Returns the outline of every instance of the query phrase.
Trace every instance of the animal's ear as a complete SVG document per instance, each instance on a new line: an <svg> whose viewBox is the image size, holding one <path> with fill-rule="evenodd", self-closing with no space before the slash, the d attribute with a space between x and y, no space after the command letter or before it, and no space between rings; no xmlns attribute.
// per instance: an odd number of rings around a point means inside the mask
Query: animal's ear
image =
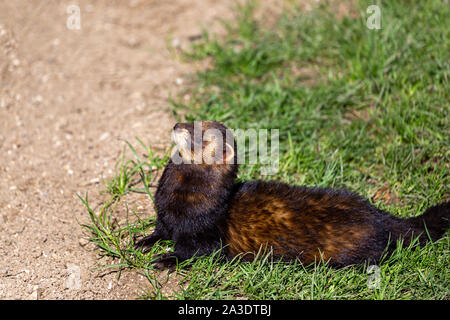
<svg viewBox="0 0 450 320"><path fill-rule="evenodd" d="M227 163L232 162L233 159L235 154L234 149L230 144L226 143L226 151L223 156L224 156L224 163Z"/></svg>

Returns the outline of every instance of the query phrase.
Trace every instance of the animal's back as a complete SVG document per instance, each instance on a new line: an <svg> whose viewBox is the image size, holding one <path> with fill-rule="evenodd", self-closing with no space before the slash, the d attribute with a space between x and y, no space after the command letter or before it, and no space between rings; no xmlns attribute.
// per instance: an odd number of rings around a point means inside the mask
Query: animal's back
<svg viewBox="0 0 450 320"><path fill-rule="evenodd" d="M305 265L320 260L321 256L325 261L330 260L330 264L338 266L359 263L368 260L379 260L389 240L389 227L396 221L391 215L377 209L361 197L344 190L337 190L301 187L272 182L255 181L241 184L237 186L231 204L228 221L228 231L226 236L229 254L233 256L242 253L257 253L261 248L272 250L273 257L288 260L299 258ZM253 259L253 255L244 255L244 259Z"/></svg>

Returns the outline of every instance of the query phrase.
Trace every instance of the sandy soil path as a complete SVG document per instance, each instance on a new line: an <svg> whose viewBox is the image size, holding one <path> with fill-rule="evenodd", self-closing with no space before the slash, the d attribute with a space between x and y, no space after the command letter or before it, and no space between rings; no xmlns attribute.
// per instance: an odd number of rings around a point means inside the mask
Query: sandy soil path
<svg viewBox="0 0 450 320"><path fill-rule="evenodd" d="M0 273L0 299L97 299L134 298L147 283L139 274L125 274L117 281L115 274L93 270L98 256L83 239L83 231L77 222L87 220L87 212L75 194L89 192L92 200L102 187L98 182L104 177L110 176L124 145L123 140L133 141L136 135L148 144L168 142L168 133L174 122L168 110L168 97L170 92L177 89L183 76L193 71L195 67L176 60L167 48L167 37L177 38L184 45L189 37L199 35L202 27L221 28L216 19L230 17L229 2L210 0L195 1L183 0L161 1L156 0L98 1L81 1L16 0L0 2ZM71 30L67 25L68 18L67 7L74 4L80 8L80 30Z"/></svg>

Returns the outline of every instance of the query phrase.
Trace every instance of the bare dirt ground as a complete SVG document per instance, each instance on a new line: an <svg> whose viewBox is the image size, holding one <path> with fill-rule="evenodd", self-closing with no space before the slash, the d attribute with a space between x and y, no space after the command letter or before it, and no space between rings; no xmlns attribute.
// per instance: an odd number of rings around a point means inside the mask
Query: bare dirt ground
<svg viewBox="0 0 450 320"><path fill-rule="evenodd" d="M126 273L117 281L116 274L94 269L99 258L91 244L87 244L86 234L78 223L88 221L87 210L75 195L89 193L91 199L96 199L104 178L110 177L124 147L124 140L133 141L137 135L148 145L169 142L169 132L175 122L169 111L169 94L179 88L186 74L193 72L195 66L178 61L167 47L168 39L175 39L173 44L185 45L190 37L200 35L203 26L213 30L222 28L216 19L231 17L230 2L210 0L194 1L183 0L161 1L154 0L100 1L56 1L16 0L0 2L0 267L0 299L114 299L135 298L148 283L143 277L135 273ZM80 30L71 30L67 25L67 7L74 4L80 8ZM141 212L150 211L151 203L147 200L139 202Z"/></svg>

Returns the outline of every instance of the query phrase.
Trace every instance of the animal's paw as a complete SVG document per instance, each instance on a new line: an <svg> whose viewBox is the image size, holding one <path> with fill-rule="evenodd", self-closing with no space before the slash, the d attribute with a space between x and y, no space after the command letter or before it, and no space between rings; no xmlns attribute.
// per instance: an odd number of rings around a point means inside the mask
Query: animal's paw
<svg viewBox="0 0 450 320"><path fill-rule="evenodd" d="M154 268L160 270L165 269L169 269L169 273L170 273L176 270L177 262L177 257L171 253L167 253L162 255L157 259L152 264Z"/></svg>
<svg viewBox="0 0 450 320"><path fill-rule="evenodd" d="M158 234L157 233L153 233L153 234L143 238L136 242L134 246L136 250L140 250L144 253L149 252L153 246L160 238Z"/></svg>

